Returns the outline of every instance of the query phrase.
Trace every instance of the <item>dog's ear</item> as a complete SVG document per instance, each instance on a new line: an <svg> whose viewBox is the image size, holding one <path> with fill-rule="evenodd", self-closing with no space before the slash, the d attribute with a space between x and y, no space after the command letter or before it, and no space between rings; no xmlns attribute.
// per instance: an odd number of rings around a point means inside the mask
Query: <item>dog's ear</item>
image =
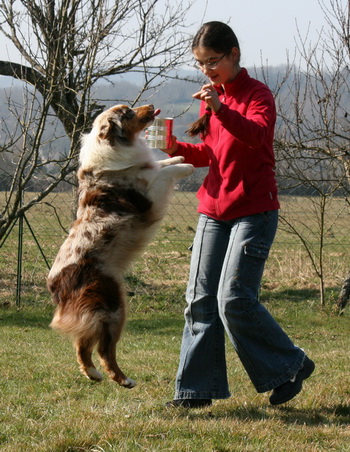
<svg viewBox="0 0 350 452"><path fill-rule="evenodd" d="M125 130L122 123L122 111L118 112L111 112L107 115L103 116L100 121L99 127L98 136L101 140L107 140L112 143L115 139L116 140L122 143L129 143L129 138Z"/></svg>
<svg viewBox="0 0 350 452"><path fill-rule="evenodd" d="M113 135L118 134L116 135L122 134L121 124L119 120L117 119L115 114L105 114L101 119L99 126L99 130L98 134L99 138L103 140L107 139L111 140L112 133Z"/></svg>
<svg viewBox="0 0 350 452"><path fill-rule="evenodd" d="M100 123L98 137L103 140L106 139L110 131L110 127L111 127L110 123L107 118L103 118L105 119Z"/></svg>

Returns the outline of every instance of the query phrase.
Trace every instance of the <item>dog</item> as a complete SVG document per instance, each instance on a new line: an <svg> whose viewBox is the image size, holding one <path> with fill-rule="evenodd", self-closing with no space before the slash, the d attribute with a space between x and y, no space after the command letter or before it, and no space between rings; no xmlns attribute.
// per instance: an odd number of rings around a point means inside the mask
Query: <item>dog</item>
<svg viewBox="0 0 350 452"><path fill-rule="evenodd" d="M100 381L103 377L92 362L92 352L96 347L102 365L111 379L126 388L134 387L136 382L123 373L116 362L116 346L122 332L126 317L126 293L124 285L124 275L130 264L151 240L165 214L170 196L177 180L190 175L194 169L192 165L183 163L183 156L156 161L140 132L149 126L160 111L149 105L131 109L125 105L117 105L103 112L95 119L91 132L83 136L79 159L79 168L77 173L79 188L78 205L76 219L72 224L67 238L59 250L47 279L47 285L56 307L50 327L67 334L72 338L81 372L91 380Z"/></svg>

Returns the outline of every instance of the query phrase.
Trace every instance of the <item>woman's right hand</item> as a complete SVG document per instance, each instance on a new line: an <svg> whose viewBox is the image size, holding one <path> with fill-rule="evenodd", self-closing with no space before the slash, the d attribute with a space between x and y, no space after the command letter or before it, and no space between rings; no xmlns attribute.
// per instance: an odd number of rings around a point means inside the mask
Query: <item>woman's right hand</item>
<svg viewBox="0 0 350 452"><path fill-rule="evenodd" d="M199 100L205 101L210 108L215 112L219 110L221 106L221 102L219 98L218 93L212 84L206 84L202 86L201 90L193 94L192 97Z"/></svg>

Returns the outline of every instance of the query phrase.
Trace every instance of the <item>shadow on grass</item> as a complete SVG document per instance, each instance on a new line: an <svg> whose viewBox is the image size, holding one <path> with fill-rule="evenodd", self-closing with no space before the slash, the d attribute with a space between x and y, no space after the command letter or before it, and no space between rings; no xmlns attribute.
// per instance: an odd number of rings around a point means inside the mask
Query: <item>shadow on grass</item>
<svg viewBox="0 0 350 452"><path fill-rule="evenodd" d="M164 293L153 295L140 294L129 302L128 328L137 333L141 331L152 331L158 334L165 334L181 332L184 324L183 313L185 306L182 290L170 293ZM23 301L20 309L16 309L14 306L4 302L2 304L0 299L0 324L7 325L28 326L26 327L42 325L47 326L51 321L55 306L49 303L45 304L39 304ZM283 303L288 306L288 303L297 304L309 301L316 301L315 310L319 308L318 302L319 294L318 290L314 289L297 289L285 288L283 289L270 291L263 288L261 296L261 302L270 304L270 305ZM326 298L330 299L332 294L336 292L336 288L327 288Z"/></svg>
<svg viewBox="0 0 350 452"><path fill-rule="evenodd" d="M13 326L27 328L38 328L49 329L49 325L52 319L54 308L46 306L43 309L37 308L34 309L30 307L30 308L23 307L18 310L11 308L0 308L0 326Z"/></svg>
<svg viewBox="0 0 350 452"><path fill-rule="evenodd" d="M169 318L169 314L165 314L159 315L159 319L156 313L151 316L136 319L132 318L127 321L127 327L130 332L137 334L148 332L152 332L152 334L163 336L173 335L177 335L181 336L184 323L183 316L181 315L170 317Z"/></svg>
<svg viewBox="0 0 350 452"><path fill-rule="evenodd" d="M239 407L220 409L218 404L209 409L198 409L194 410L182 409L176 409L176 416L194 419L229 419L229 418L243 422L248 422L274 421L279 420L286 424L314 426L333 425L350 425L350 405L340 404L333 406L322 406L318 408L308 409L303 409L288 407L253 406L249 407Z"/></svg>
<svg viewBox="0 0 350 452"><path fill-rule="evenodd" d="M149 333L159 335L181 334L184 322L182 313L175 313L153 310L150 312L146 312L134 314L130 312L127 321L127 328L132 334ZM54 312L55 306L48 305L43 306L23 306L19 309L12 307L0 307L0 326L12 326L28 328L36 328L40 327L48 329Z"/></svg>
<svg viewBox="0 0 350 452"><path fill-rule="evenodd" d="M319 300L319 291L315 289L295 289L287 288L280 290L274 290L273 292L266 290L262 289L261 300L262 302L275 300L281 302L292 302L297 303L304 302L307 300Z"/></svg>
<svg viewBox="0 0 350 452"><path fill-rule="evenodd" d="M295 424L312 426L337 424L338 425L350 425L350 406L342 404L338 404L333 406L322 406L310 410L304 409L297 409L292 407L274 408L275 415L273 416L280 415L281 420L287 424Z"/></svg>

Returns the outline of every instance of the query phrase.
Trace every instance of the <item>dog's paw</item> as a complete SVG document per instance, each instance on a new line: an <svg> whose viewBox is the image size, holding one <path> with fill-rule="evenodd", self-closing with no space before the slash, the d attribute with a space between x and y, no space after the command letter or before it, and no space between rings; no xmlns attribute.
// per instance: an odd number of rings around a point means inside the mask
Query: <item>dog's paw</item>
<svg viewBox="0 0 350 452"><path fill-rule="evenodd" d="M121 385L126 388L131 389L136 386L136 382L130 378L126 378L126 379L122 381Z"/></svg>
<svg viewBox="0 0 350 452"><path fill-rule="evenodd" d="M96 368L90 367L86 369L86 372L84 372L88 379L95 381L101 381L103 378L102 374L99 372L98 372Z"/></svg>
<svg viewBox="0 0 350 452"><path fill-rule="evenodd" d="M172 157L169 159L172 165L177 164L183 163L182 162L186 159L182 156L175 156L177 157Z"/></svg>
<svg viewBox="0 0 350 452"><path fill-rule="evenodd" d="M177 157L173 157L166 159L160 160L157 162L160 168L163 168L167 166L179 164L183 162L184 161L184 157L182 156L175 156Z"/></svg>
<svg viewBox="0 0 350 452"><path fill-rule="evenodd" d="M195 168L194 167L192 164L178 164L176 167L178 171L178 177L185 177L190 175L193 174Z"/></svg>

